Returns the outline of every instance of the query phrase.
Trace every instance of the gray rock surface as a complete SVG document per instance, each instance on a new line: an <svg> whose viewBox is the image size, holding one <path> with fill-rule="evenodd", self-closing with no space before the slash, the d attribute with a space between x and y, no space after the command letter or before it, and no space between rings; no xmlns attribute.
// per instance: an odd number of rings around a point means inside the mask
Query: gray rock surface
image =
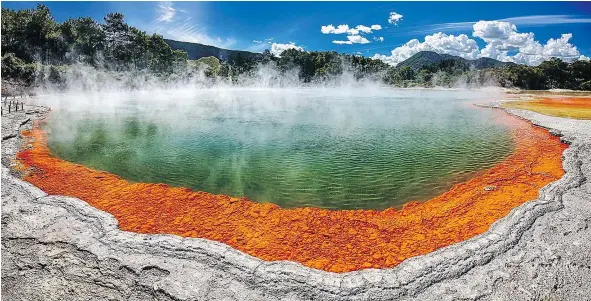
<svg viewBox="0 0 591 301"><path fill-rule="evenodd" d="M117 222L110 214L97 210L81 200L62 196L50 196L30 184L20 180L10 168L21 140L17 130L31 126L31 119L43 117L42 109L2 117L2 300L394 300L591 300L591 228L591 185L588 180L591 170L591 121L570 120L519 110L509 112L550 129L571 145L563 154L566 176L542 189L537 200L525 203L491 226L489 231L471 239L404 262L395 268L378 270L372 269L340 274L319 271L288 261L266 262L214 241L168 235L147 235L120 231Z"/></svg>

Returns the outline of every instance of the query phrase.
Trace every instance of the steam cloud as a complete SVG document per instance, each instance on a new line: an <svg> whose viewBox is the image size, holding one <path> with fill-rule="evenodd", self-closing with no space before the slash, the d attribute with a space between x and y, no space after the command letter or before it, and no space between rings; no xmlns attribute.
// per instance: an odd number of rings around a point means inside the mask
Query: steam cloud
<svg viewBox="0 0 591 301"><path fill-rule="evenodd" d="M45 66L38 74L36 92L41 94L70 92L100 92L168 90L179 90L183 91L209 89L248 88L333 88L346 91L362 89L387 88L395 89L382 81L385 71L368 76L359 78L352 67L343 62L341 64L342 74L315 78L311 82L305 83L300 80L298 67L285 71L280 70L273 62L265 64L259 64L250 72L241 74L233 79L221 77L209 77L205 75L207 67L204 65L190 72L180 72L164 76L155 74L148 71L116 71L102 70L81 63L71 66L60 73L58 81L51 78L52 74L51 67ZM498 83L492 78L481 78L478 82L470 81L465 77L460 77L451 87L442 80L447 75L435 73L431 81L431 86L436 88L469 89L476 89L496 87Z"/></svg>

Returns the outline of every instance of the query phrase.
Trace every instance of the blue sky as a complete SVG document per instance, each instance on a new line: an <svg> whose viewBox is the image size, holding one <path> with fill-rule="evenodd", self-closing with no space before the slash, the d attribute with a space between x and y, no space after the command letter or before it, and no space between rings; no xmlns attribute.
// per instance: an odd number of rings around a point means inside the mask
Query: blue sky
<svg viewBox="0 0 591 301"><path fill-rule="evenodd" d="M87 15L101 22L106 13L118 11L124 14L128 23L150 33L157 32L168 38L214 45L225 48L261 51L267 48L277 51L292 47L299 47L311 51L332 50L378 58L393 64L421 50L428 50L462 56L469 59L485 56L507 61L513 61L535 65L549 56L558 56L568 60L585 58L591 55L591 3L578 2L219 2L41 2L49 7L57 21ZM2 1L2 7L17 9L34 7L37 2L14 2Z"/></svg>

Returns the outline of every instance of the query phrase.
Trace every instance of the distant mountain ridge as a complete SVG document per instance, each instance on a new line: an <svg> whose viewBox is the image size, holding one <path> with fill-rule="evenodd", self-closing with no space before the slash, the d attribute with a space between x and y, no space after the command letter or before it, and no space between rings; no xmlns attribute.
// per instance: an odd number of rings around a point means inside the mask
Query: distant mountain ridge
<svg viewBox="0 0 591 301"><path fill-rule="evenodd" d="M427 66L440 63L444 61L454 61L476 69L482 69L502 67L516 64L509 62L502 62L495 59L485 57L474 60L470 60L460 57L447 54L441 54L431 51L421 51L400 63L395 67L399 69L406 66L416 71ZM249 59L257 61L263 59L263 54L241 50L231 50L198 43L177 41L176 40L164 39L167 44L174 50L182 50L187 52L188 59L195 60L206 57L215 57L223 62L232 63L233 60L239 57L243 59Z"/></svg>
<svg viewBox="0 0 591 301"><path fill-rule="evenodd" d="M503 62L490 58L479 58L475 60L470 60L447 54L441 54L431 51L421 51L398 64L396 67L401 68L407 66L416 71L426 66L439 63L450 60L456 61L467 65L476 69L482 69L502 67L516 64L509 62Z"/></svg>
<svg viewBox="0 0 591 301"><path fill-rule="evenodd" d="M167 44L174 50L182 50L188 53L188 59L192 60L196 60L204 57L208 57L212 56L217 58L221 61L231 63L233 59L239 56L250 59L259 60L263 57L263 54L240 50L233 50L225 49L213 46L196 43L188 42L184 42L167 39L164 39Z"/></svg>

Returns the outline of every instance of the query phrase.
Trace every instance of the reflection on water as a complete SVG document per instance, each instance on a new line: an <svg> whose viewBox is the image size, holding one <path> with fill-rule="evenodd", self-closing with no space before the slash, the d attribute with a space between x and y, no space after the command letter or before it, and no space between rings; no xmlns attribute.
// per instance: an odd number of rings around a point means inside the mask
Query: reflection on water
<svg viewBox="0 0 591 301"><path fill-rule="evenodd" d="M160 182L234 196L246 196L257 202L272 202L285 207L310 206L347 209L366 208L380 209L400 205L410 200L425 200L442 192L471 175L500 161L511 152L512 142L505 126L497 120L499 112L466 105L477 96L471 93L384 90L379 93L356 93L349 95L310 90L287 91L267 90L244 90L231 92L209 91L177 96L130 94L98 106L63 105L55 110L46 126L51 150L56 156L94 168L111 172L133 181L144 182Z"/></svg>

